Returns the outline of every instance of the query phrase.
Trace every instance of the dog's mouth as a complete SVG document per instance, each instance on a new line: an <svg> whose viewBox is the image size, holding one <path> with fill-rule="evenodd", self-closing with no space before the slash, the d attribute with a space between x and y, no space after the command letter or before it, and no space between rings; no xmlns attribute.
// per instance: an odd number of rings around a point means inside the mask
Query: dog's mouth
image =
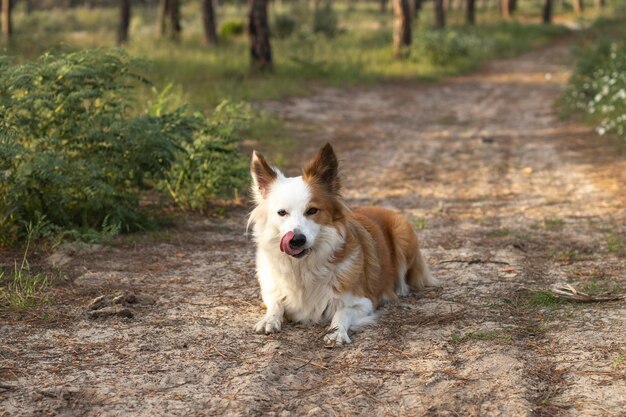
<svg viewBox="0 0 626 417"><path fill-rule="evenodd" d="M280 250L285 253L295 258L300 259L306 256L311 250L310 248L293 248L289 245L294 235L294 232L288 232L281 238L280 245Z"/></svg>

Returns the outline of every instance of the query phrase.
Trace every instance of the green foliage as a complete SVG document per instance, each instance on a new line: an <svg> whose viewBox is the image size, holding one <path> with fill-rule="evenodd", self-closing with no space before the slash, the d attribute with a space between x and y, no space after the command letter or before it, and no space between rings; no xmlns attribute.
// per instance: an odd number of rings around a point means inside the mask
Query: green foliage
<svg viewBox="0 0 626 417"><path fill-rule="evenodd" d="M166 177L160 183L160 188L167 191L180 206L194 209L204 207L212 200L219 197L237 197L237 193L247 184L249 175L246 162L242 159L237 147L241 131L247 128L252 115L250 107L246 105L224 102L215 109L210 122L195 136L194 140L184 143L185 157L178 159Z"/></svg>
<svg viewBox="0 0 626 417"><path fill-rule="evenodd" d="M585 113L597 126L597 132L602 135L606 133L615 133L626 140L626 41L617 42L604 38L599 40L595 46L579 51L576 69L570 80L563 99L566 109Z"/></svg>
<svg viewBox="0 0 626 417"><path fill-rule="evenodd" d="M295 31L297 27L297 21L288 14L277 14L274 19L274 23L271 28L272 30L272 34L282 39L287 38L292 35Z"/></svg>
<svg viewBox="0 0 626 417"><path fill-rule="evenodd" d="M220 32L220 36L223 38L229 38L242 35L244 31L245 26L243 21L239 20L230 20L224 22L221 27Z"/></svg>
<svg viewBox="0 0 626 417"><path fill-rule="evenodd" d="M133 230L147 226L147 219L138 206L140 192L171 179L190 158L207 158L201 170L188 178L183 186L188 194L193 187L201 187L203 196L216 196L240 183L229 179L225 184L221 177L231 175L237 159L234 149L234 132L229 133L224 121L212 123L200 115L189 115L182 108L165 112L162 100L150 112L145 112L134 99L133 91L138 83L148 83L141 74L142 64L119 50L90 50L57 56L46 54L35 62L12 66L5 59L0 66L0 231L8 235L7 242L24 233L25 225L33 221L45 221L49 233L75 230L92 233Z"/></svg>

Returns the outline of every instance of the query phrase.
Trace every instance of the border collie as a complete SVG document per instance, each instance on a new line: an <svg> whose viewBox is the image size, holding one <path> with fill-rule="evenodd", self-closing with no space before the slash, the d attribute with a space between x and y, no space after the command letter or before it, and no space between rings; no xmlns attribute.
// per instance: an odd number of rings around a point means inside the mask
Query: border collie
<svg viewBox="0 0 626 417"><path fill-rule="evenodd" d="M257 333L272 334L280 331L285 317L295 322L308 323L331 323L324 340L328 345L350 344L349 330L355 330L374 321L376 308L382 303L407 294L410 290L438 284L431 274L419 248L418 239L410 223L403 215L388 209L377 207L348 208L341 194L337 159L330 144L326 144L302 170L302 176L286 177L255 151L252 156L251 169L255 207L249 217L248 226L253 225L253 233L257 248L256 256L257 272L266 313L254 328Z"/></svg>

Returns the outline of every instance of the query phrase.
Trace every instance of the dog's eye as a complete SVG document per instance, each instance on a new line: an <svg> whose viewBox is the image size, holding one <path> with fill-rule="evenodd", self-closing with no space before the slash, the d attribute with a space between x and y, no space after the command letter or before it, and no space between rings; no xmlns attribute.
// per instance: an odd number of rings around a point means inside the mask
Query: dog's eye
<svg viewBox="0 0 626 417"><path fill-rule="evenodd" d="M287 214L286 210L282 209L278 211L277 214L282 217L286 215Z"/></svg>
<svg viewBox="0 0 626 417"><path fill-rule="evenodd" d="M312 215L316 214L319 210L317 208L313 207L312 207L308 209L305 214L308 215Z"/></svg>

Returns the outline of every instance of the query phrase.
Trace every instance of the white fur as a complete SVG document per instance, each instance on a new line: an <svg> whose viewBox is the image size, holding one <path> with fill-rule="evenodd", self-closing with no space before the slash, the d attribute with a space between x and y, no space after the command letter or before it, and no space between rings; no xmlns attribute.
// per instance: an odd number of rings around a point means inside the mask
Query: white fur
<svg viewBox="0 0 626 417"><path fill-rule="evenodd" d="M352 255L339 263L333 263L333 254L343 247L345 241L342 232L332 227L319 225L304 215L310 204L311 191L301 177L287 178L277 171L278 175L265 198L256 193L257 206L250 215L249 224L253 223L254 238L257 244L257 272L263 300L267 307L266 315L254 326L257 333L273 333L281 330L284 315L297 322L308 323L318 323L331 321L330 332L324 339L329 343L350 343L348 331L372 322L374 318L372 301L364 297L356 297L350 293L335 293L333 285L340 274L350 269L356 259ZM312 251L301 260L280 252L280 239L286 232L297 229L307 237L306 247ZM280 217L277 213L280 209L287 211L288 215Z"/></svg>

